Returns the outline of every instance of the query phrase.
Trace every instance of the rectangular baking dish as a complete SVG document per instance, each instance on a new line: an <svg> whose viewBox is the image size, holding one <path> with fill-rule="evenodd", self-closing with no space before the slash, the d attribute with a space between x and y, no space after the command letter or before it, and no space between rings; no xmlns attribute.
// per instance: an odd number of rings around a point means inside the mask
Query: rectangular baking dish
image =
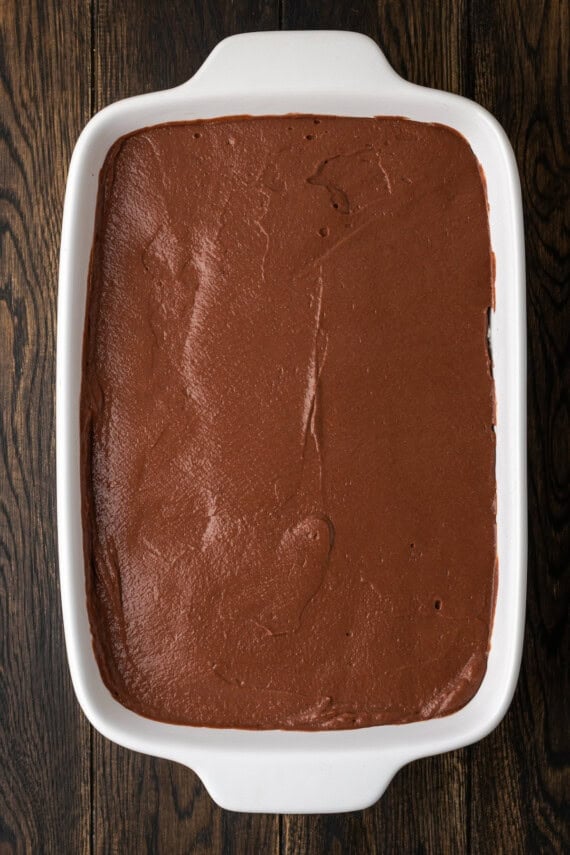
<svg viewBox="0 0 570 855"><path fill-rule="evenodd" d="M487 735L504 716L513 695L520 665L526 582L525 290L522 211L517 167L507 137L493 117L475 103L457 96L407 83L394 72L374 42L358 33L320 31L243 34L221 41L192 80L173 89L127 99L105 108L91 120L79 138L70 164L63 217L59 282L57 360L57 498L60 578L67 653L76 695L89 721L106 737L127 748L183 763L197 772L217 804L233 810L298 813L350 811L367 807L380 797L397 770L416 759L465 746ZM491 317L490 334L497 403L496 452L498 573L496 608L487 672L475 697L461 710L447 717L410 724L330 732L239 731L168 725L143 718L120 705L104 686L94 656L87 613L81 518L79 412L82 347L87 284L99 175L106 153L117 138L140 127L166 122L240 114L276 115L291 113L314 113L351 116L394 115L451 126L466 137L483 168L487 183L492 247L496 258L496 305Z"/></svg>

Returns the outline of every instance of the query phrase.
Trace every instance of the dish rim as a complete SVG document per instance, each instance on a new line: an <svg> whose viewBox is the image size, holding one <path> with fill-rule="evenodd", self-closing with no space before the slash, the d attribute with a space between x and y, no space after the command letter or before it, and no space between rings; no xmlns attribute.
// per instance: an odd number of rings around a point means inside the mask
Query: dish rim
<svg viewBox="0 0 570 855"><path fill-rule="evenodd" d="M237 810L302 813L360 809L376 801L398 769L413 759L462 747L484 737L499 723L509 706L516 684L521 659L526 585L526 457L524 242L520 188L514 155L502 127L482 107L459 96L409 84L395 73L375 43L364 35L339 31L243 33L220 42L193 78L179 87L118 101L96 114L81 134L71 159L63 214L59 278L56 389L56 470L60 581L67 653L74 689L87 718L104 735L125 747L184 763L197 772L218 804ZM465 707L449 716L410 724L377 726L347 731L250 731L170 725L142 718L114 700L102 682L92 648L87 616L79 500L79 390L88 262L92 243L98 173L110 145L125 133L156 123L245 114L254 115L319 114L340 115L398 115L422 121L441 121L464 134L483 166L489 196L491 240L497 263L496 306L490 323L497 404L497 532L499 559L498 590L487 672L477 694Z"/></svg>

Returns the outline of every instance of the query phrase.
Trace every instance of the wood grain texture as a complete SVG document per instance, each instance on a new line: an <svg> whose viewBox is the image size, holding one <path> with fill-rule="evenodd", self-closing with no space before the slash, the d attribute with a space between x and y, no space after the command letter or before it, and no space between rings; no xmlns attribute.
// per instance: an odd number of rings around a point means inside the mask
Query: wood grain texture
<svg viewBox="0 0 570 855"><path fill-rule="evenodd" d="M564 2L514 2L509 15L491 0L472 0L471 13L473 96L499 118L511 138L521 174L526 230L528 338L529 592L523 668L515 701L500 731L488 739L473 770L473 787L479 792L484 785L497 813L488 811L482 800L474 801L472 813L473 845L476 852L489 839L499 841L506 852L512 845L511 829L518 829L519 852L570 852L570 836L567 823L570 800L569 750L570 626L568 610L570 587L570 495L569 448L570 336L570 7ZM499 755L501 774L493 776ZM506 813L509 817L508 825L499 818Z"/></svg>
<svg viewBox="0 0 570 855"><path fill-rule="evenodd" d="M324 853L561 853L569 851L569 646L570 465L569 460L570 316L570 82L569 5L561 0L337 0L319 4L293 0L83 0L0 0L0 852L77 853ZM219 39L237 31L280 28L347 28L375 37L398 72L413 81L473 97L494 113L510 135L519 162L525 208L528 276L529 579L528 614L522 675L512 708L496 732L476 746L415 763L400 772L378 805L360 813L313 817L274 817L226 813L213 804L196 775L181 766L123 751L92 731L78 711L65 664L57 582L55 539L53 395L57 258L65 175L73 142L89 115L115 99L174 85L189 78Z"/></svg>
<svg viewBox="0 0 570 855"><path fill-rule="evenodd" d="M74 699L65 658L58 591L55 524L54 391L55 313L59 234L67 163L76 137L88 117L85 56L89 56L89 11L52 0L24 3L0 3L0 852L86 852L89 848L89 731ZM64 52L58 49L63 34L74 33Z"/></svg>

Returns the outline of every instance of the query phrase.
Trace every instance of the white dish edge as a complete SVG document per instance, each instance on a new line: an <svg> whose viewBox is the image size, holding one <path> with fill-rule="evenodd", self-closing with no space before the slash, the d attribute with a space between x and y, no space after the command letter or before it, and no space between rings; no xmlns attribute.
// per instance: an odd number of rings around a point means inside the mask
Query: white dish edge
<svg viewBox="0 0 570 855"><path fill-rule="evenodd" d="M520 188L515 159L506 135L493 117L478 105L458 96L409 84L395 73L373 41L356 33L319 31L244 34L221 41L192 80L171 90L126 99L104 109L91 120L78 140L70 165L63 217L59 280L56 400L57 427L57 499L60 577L67 653L75 691L86 716L101 733L124 747L184 763L198 773L217 804L233 810L294 813L334 812L361 809L377 801L398 769L412 760L462 747L486 736L502 719L512 698L520 666L526 585L526 402L524 245ZM119 137L139 127L166 122L237 114L275 115L288 113L313 113L356 116L395 115L449 125L466 136L484 169L487 181L492 246L496 257L496 307L491 320L491 341L497 401L497 530L499 565L497 600L487 673L477 694L463 709L449 717L411 724L319 733L222 730L165 725L139 717L114 700L102 682L92 649L86 604L80 505L79 460L79 393L88 265L92 242L98 174L110 145Z"/></svg>

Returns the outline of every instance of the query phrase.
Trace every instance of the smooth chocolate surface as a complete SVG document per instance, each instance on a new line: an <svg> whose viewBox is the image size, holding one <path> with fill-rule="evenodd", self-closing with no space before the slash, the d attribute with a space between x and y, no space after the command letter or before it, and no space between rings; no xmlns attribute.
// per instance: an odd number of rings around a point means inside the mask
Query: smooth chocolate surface
<svg viewBox="0 0 570 855"><path fill-rule="evenodd" d="M89 613L96 655L105 684L122 703L142 715L169 722L229 727L311 729L346 728L423 719L454 712L472 697L484 676L492 620L495 573L494 397L487 345L487 315L493 287L485 189L477 161L464 138L446 127L392 118L362 119L307 116L233 119L157 126L138 131L114 144L101 173L87 312L81 404L83 513Z"/></svg>

